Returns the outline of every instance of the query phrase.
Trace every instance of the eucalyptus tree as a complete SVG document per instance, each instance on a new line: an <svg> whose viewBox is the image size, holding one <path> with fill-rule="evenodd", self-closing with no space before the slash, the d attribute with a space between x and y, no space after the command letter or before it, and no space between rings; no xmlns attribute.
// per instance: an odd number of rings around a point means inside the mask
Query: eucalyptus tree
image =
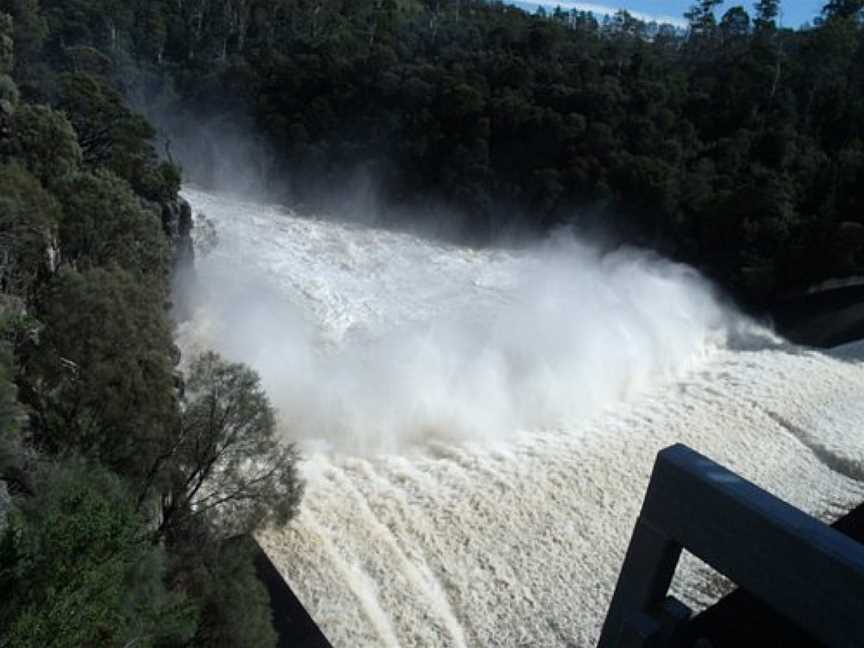
<svg viewBox="0 0 864 648"><path fill-rule="evenodd" d="M198 610L184 595L167 591L165 584L167 562L164 549L146 540L147 521L135 511L134 502L122 481L98 466L72 459L43 465L36 475L33 495L19 498L0 537L0 630L0 645L12 648L76 648L80 646L150 646L183 644L194 636Z"/></svg>
<svg viewBox="0 0 864 648"><path fill-rule="evenodd" d="M277 434L275 414L255 372L240 364L224 362L216 353L208 352L192 360L184 387L179 421L174 441L167 452L156 460L152 476L162 469L169 473L170 489L162 494L159 533L171 534L193 522L205 524L213 537L222 538L253 532L268 524L284 524L295 515L304 488L297 472L297 450Z"/></svg>

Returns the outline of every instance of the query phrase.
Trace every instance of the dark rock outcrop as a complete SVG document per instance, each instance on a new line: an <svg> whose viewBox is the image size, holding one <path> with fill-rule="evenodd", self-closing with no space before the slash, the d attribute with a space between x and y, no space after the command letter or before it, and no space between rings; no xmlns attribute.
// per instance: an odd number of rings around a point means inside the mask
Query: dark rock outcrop
<svg viewBox="0 0 864 648"><path fill-rule="evenodd" d="M770 315L779 333L791 341L800 344L824 348L828 348L861 339L864 335L864 280L853 284L790 296L775 302L770 309Z"/></svg>
<svg viewBox="0 0 864 648"><path fill-rule="evenodd" d="M171 243L174 254L174 269L188 268L194 264L194 253L192 237L193 222L191 205L179 195L176 199L162 203L162 222L164 230Z"/></svg>

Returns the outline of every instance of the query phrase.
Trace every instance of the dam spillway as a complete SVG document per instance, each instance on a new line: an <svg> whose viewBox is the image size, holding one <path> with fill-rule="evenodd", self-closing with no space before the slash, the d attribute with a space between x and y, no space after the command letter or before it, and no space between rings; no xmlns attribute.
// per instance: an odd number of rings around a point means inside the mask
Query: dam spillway
<svg viewBox="0 0 864 648"><path fill-rule="evenodd" d="M656 451L675 442L685 443L808 512L829 520L864 498L864 371L858 346L824 352L793 346L726 308L694 272L632 250L607 255L567 235L524 249L476 250L368 227L300 216L279 208L187 188L186 198L216 224L221 242L198 262L194 316L179 329L179 343L186 353L205 346L256 367L281 414L283 434L302 445L307 492L299 517L287 528L264 531L258 539L334 646L590 646L596 641ZM673 592L697 608L715 596L713 575L692 558L681 564Z"/></svg>

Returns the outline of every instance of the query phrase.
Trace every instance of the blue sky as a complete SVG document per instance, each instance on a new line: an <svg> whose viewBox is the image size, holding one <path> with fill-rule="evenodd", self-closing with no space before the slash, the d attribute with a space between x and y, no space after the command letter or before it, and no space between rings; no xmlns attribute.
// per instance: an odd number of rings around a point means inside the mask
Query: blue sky
<svg viewBox="0 0 864 648"><path fill-rule="evenodd" d="M513 1L511 4L521 5L526 8L535 8L541 4L548 7L561 6L565 9L579 9L590 10L596 13L613 13L618 9L625 9L643 19L655 19L684 25L683 14L696 0L597 0L595 2L540 0ZM815 18L827 0L781 0L782 24L788 27L797 27ZM718 16L734 5L742 5L752 13L752 0L727 1L718 8Z"/></svg>

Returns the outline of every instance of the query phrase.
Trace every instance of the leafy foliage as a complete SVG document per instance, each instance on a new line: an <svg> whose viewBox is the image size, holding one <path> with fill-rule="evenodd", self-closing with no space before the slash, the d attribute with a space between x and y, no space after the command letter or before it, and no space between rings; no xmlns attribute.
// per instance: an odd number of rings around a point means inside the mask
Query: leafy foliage
<svg viewBox="0 0 864 648"><path fill-rule="evenodd" d="M73 173L81 161L81 151L74 129L64 115L46 106L25 104L15 111L13 122L13 136L9 153L18 160L47 187L55 185Z"/></svg>
<svg viewBox="0 0 864 648"><path fill-rule="evenodd" d="M224 362L216 353L208 352L192 360L186 384L174 467L172 496L163 509L163 526L169 530L185 523L191 516L208 520L213 537L228 537L252 532L269 523L283 524L293 517L302 494L302 486L296 471L297 454L293 446L281 443L275 434L275 415L255 373L243 365Z"/></svg>
<svg viewBox="0 0 864 648"><path fill-rule="evenodd" d="M0 541L0 588L6 593L0 602L0 644L14 648L51 646L66 647L105 645L157 645L160 639L188 637L194 628L194 610L165 590L162 580L165 570L165 556L160 548L143 540L146 522L136 514L132 500L119 479L99 467L72 461L44 469L37 482L37 497L23 501L19 510L13 513Z"/></svg>
<svg viewBox="0 0 864 648"><path fill-rule="evenodd" d="M57 241L57 223L59 219L59 206L54 196L44 189L36 178L17 164L0 165L0 186L4 187L0 199L0 292L9 293L31 299L36 289L52 269Z"/></svg>
<svg viewBox="0 0 864 648"><path fill-rule="evenodd" d="M20 99L20 93L14 81L8 76L0 73L0 102L3 102L4 110L11 112L17 105Z"/></svg>
<svg viewBox="0 0 864 648"><path fill-rule="evenodd" d="M22 399L32 408L32 431L36 445L53 453L76 451L99 460L128 478L138 479L146 468L148 459L158 453L174 412L174 385L171 330L162 311L163 294L160 289L122 270L91 269L83 272L67 271L60 273L48 288L41 302L40 317L44 327L37 343L23 353Z"/></svg>
<svg viewBox="0 0 864 648"><path fill-rule="evenodd" d="M274 645L266 592L255 578L249 547L229 537L293 515L302 489L296 475L294 448L276 443L272 410L252 371L214 359L209 371L197 372L185 393L168 313L172 266L189 246L190 210L177 196L181 180L179 167L156 156L154 127L128 107L123 90L108 77L130 47L143 53L146 38L128 38L128 31L142 15L158 27L160 3L91 2L0 0L0 318L0 477L14 497L15 507L0 543L0 644L7 646L135 646ZM196 415L206 398L225 415L224 421L205 421Z"/></svg>
<svg viewBox="0 0 864 648"><path fill-rule="evenodd" d="M159 162L151 141L155 136L155 130L144 118L130 110L120 92L103 78L83 73L61 75L59 107L69 118L78 136L84 164L90 167L106 167L130 184L135 191L149 200L164 201L176 196L180 182L178 169L168 162Z"/></svg>
<svg viewBox="0 0 864 648"><path fill-rule="evenodd" d="M217 123L220 134L241 123L273 159L266 181L290 199L305 202L333 200L333 187L375 186L377 201L395 221L406 212L436 221L442 208L463 214L461 234L483 241L514 225L544 229L564 222L592 226L599 222L620 236L701 266L739 294L760 301L788 288L857 270L862 262L861 251L837 253L846 223L862 223L859 156L864 88L864 32L859 1L828 2L817 25L796 31L779 27L780 1L757 1L751 14L740 6L723 11L720 0L699 0L688 11L689 31L642 22L623 11L602 21L586 12L558 10L531 15L505 4L468 0L457 2L301 2L293 0L192 0L182 3L145 3L134 10L124 2L76 8L90 28L66 34L67 44L105 47L97 13L104 10L126 46L126 58L110 51L136 95L175 115L169 123L175 141L200 137L198 123ZM221 156L218 149L186 158L203 179ZM131 28L130 10L145 29ZM753 284L754 272L767 279ZM187 150L204 150L199 141Z"/></svg>
<svg viewBox="0 0 864 648"><path fill-rule="evenodd" d="M17 399L17 388L14 382L14 357L11 351L11 346L5 338L8 314L0 310L0 478L4 478L9 467L15 465L20 446L20 425L23 418L23 413ZM0 529L3 521L0 516Z"/></svg>
<svg viewBox="0 0 864 648"><path fill-rule="evenodd" d="M159 213L152 209L145 209L128 184L108 171L98 170L94 173L80 172L70 177L58 188L63 205L63 215L60 226L61 246L61 264L82 270L91 267L105 267L114 264L135 275L159 279L167 277L170 271L168 245L163 234Z"/></svg>
<svg viewBox="0 0 864 648"><path fill-rule="evenodd" d="M199 630L190 645L196 648L207 648L211 646L230 646L238 648L256 648L276 645L277 639L272 623L268 592L256 575L253 559L257 548L249 536L242 536L209 545L203 552L201 547L187 547L177 552L184 559L184 565L178 571L178 576L189 580L193 589L200 589L202 602L200 614Z"/></svg>

